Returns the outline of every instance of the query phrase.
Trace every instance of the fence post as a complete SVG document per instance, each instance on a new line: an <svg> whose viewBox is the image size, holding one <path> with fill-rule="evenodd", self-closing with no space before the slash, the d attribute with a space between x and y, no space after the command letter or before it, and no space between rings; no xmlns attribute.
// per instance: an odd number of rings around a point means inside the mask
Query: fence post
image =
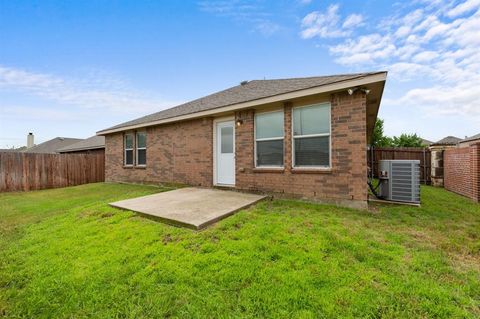
<svg viewBox="0 0 480 319"><path fill-rule="evenodd" d="M373 178L374 174L373 172L375 168L375 161L373 157L375 156L374 146L370 146L370 178L374 179Z"/></svg>
<svg viewBox="0 0 480 319"><path fill-rule="evenodd" d="M426 171L426 155L425 148L423 148L423 180L425 185L427 184Z"/></svg>

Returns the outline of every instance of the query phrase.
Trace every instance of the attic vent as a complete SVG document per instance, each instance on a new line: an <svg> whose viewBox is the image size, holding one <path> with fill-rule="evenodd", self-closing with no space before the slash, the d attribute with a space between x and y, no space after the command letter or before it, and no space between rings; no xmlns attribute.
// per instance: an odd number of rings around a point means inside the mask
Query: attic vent
<svg viewBox="0 0 480 319"><path fill-rule="evenodd" d="M247 80L240 82L240 86L241 84L242 86L247 84L249 81Z"/></svg>

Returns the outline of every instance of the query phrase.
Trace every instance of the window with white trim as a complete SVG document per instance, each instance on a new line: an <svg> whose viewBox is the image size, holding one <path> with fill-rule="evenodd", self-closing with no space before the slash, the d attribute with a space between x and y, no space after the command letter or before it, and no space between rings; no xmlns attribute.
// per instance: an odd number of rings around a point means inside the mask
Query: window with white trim
<svg viewBox="0 0 480 319"><path fill-rule="evenodd" d="M256 167L283 167L284 163L284 112L283 111L255 114L255 122L256 156L255 161Z"/></svg>
<svg viewBox="0 0 480 319"><path fill-rule="evenodd" d="M331 108L330 103L323 103L314 105L299 107L293 109L293 159L294 167L330 167L330 124L331 120L330 116Z"/></svg>
<svg viewBox="0 0 480 319"><path fill-rule="evenodd" d="M128 133L124 135L124 165L128 166L132 166L134 162L133 156L134 154L134 137L132 133Z"/></svg>
<svg viewBox="0 0 480 319"><path fill-rule="evenodd" d="M145 166L146 164L146 133L144 132L137 132L136 135L136 165L139 166Z"/></svg>

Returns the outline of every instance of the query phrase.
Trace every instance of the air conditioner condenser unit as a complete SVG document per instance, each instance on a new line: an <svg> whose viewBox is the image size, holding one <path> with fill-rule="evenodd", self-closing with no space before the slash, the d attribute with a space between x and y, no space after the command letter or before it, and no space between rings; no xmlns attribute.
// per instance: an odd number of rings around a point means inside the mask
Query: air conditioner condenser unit
<svg viewBox="0 0 480 319"><path fill-rule="evenodd" d="M392 201L405 202L420 204L420 160L380 160L379 194L383 199Z"/></svg>

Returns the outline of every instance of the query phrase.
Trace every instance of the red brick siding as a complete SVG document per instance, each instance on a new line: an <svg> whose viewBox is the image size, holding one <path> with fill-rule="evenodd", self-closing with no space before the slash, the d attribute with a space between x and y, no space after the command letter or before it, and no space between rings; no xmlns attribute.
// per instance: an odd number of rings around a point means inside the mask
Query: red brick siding
<svg viewBox="0 0 480 319"><path fill-rule="evenodd" d="M469 147L449 149L444 152L444 187L448 190L462 195L472 199L478 202L480 201L480 144L475 144Z"/></svg>
<svg viewBox="0 0 480 319"><path fill-rule="evenodd" d="M106 181L141 182L150 182L154 183L165 182L172 182L203 186L211 186L213 177L212 118L206 118L152 127L147 128L147 164L145 168L124 168L123 163L123 133L110 134L106 136L106 151L105 155L106 165Z"/></svg>
<svg viewBox="0 0 480 319"><path fill-rule="evenodd" d="M284 194L288 196L337 202L348 200L363 202L367 201L366 175L367 171L366 148L366 100L364 94L358 93L351 96L347 94L339 93L331 96L331 107L332 129L331 133L332 155L332 170L328 172L320 172L316 173L308 172L298 173L298 170L292 170L291 109L295 104L288 103L284 105L285 122L284 158L285 168L283 172L260 171L254 168L254 111L236 112L236 119L243 119L243 124L236 128L236 187L240 189L265 191Z"/></svg>
<svg viewBox="0 0 480 319"><path fill-rule="evenodd" d="M285 124L284 157L285 168L283 172L259 172L254 169L254 110L239 111L234 116L243 120L243 124L236 128L235 149L236 153L236 189L269 192L293 197L335 202L343 204L365 207L367 198L366 176L367 172L366 145L366 99L363 93L358 92L352 96L344 93L330 95L332 128L331 134L332 154L332 167L331 171L299 172L292 169L291 112L291 108L297 106L298 102L286 103L284 107ZM189 121L152 127L147 129L147 168L123 168L123 133L106 135L106 181L142 182L178 182L192 185L213 186L213 124L212 119L200 119Z"/></svg>

